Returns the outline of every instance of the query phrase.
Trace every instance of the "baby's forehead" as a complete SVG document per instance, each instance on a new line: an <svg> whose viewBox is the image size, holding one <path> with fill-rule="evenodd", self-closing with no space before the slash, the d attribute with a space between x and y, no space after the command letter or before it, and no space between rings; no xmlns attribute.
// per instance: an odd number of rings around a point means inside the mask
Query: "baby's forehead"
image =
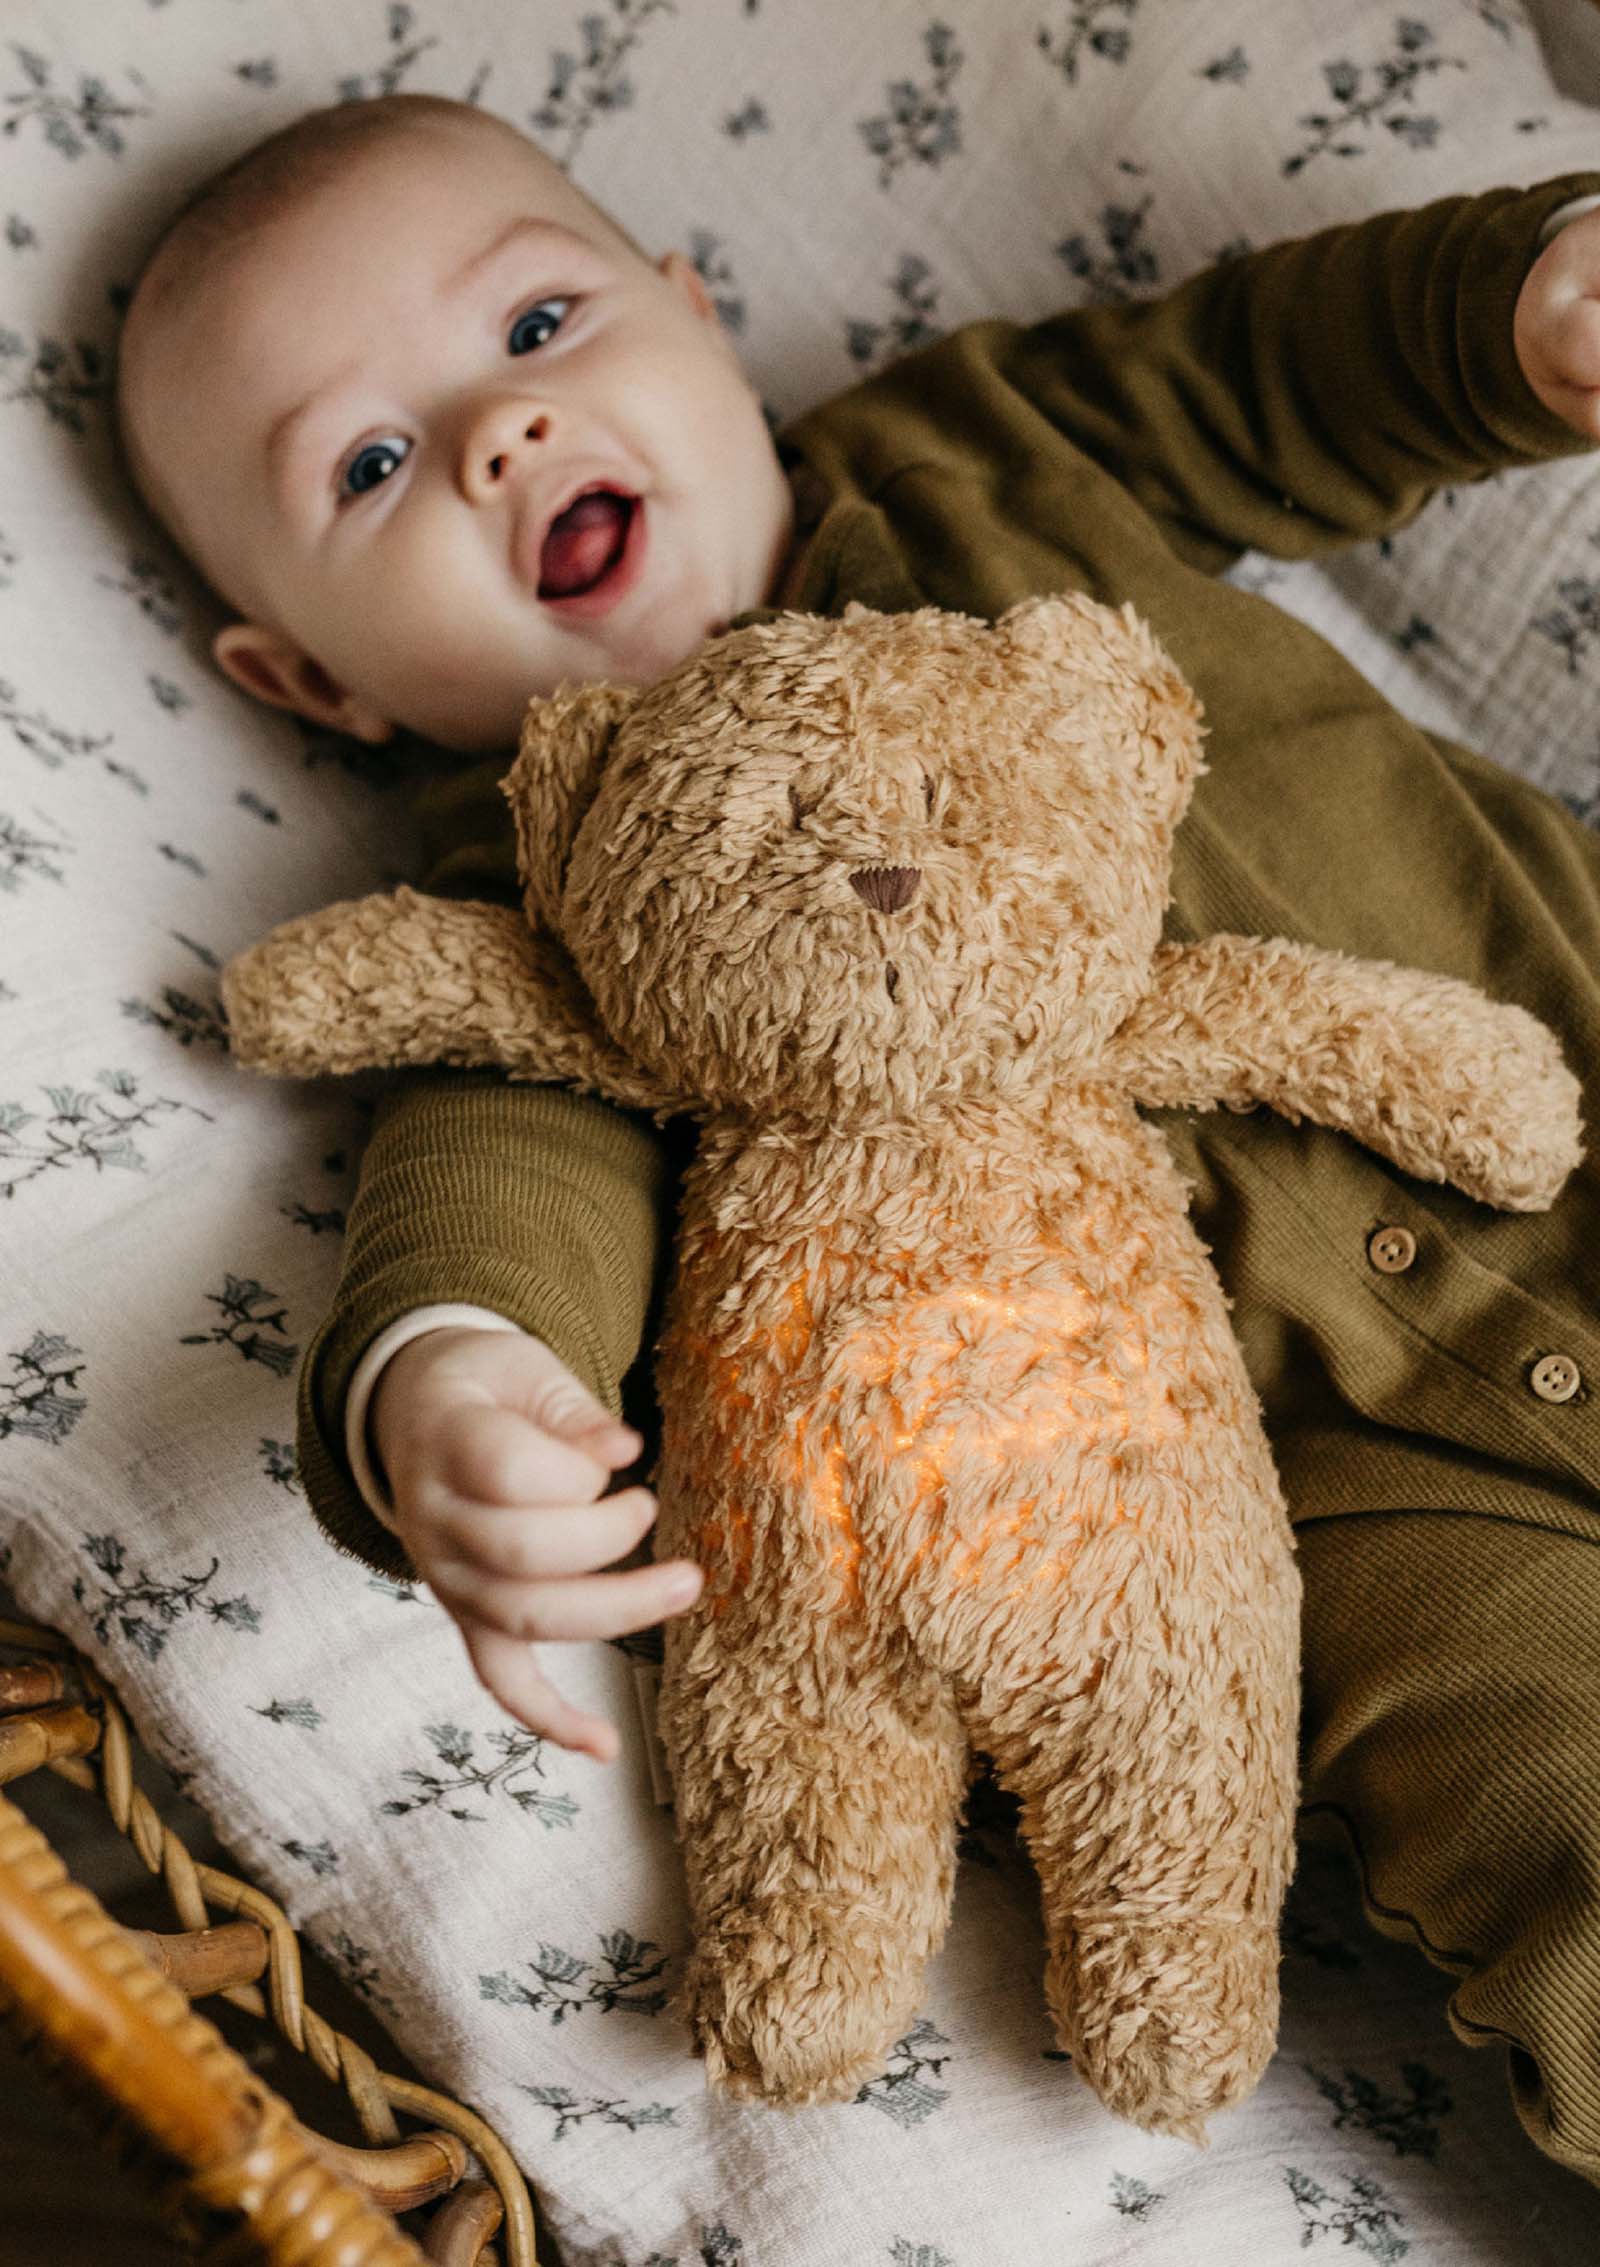
<svg viewBox="0 0 1600 2267"><path fill-rule="evenodd" d="M329 154L305 179L263 205L247 208L239 222L179 227L152 261L131 309L157 322L190 313L215 318L248 294L281 279L290 286L325 271L344 245L359 250L374 286L401 272L429 275L457 249L472 247L499 222L518 217L576 238L624 245L628 241L534 145L508 130L490 136L431 126L400 128L379 143L358 144Z"/></svg>
<svg viewBox="0 0 1600 2267"><path fill-rule="evenodd" d="M140 278L124 338L134 360L177 330L225 359L249 346L249 318L262 304L289 299L298 328L311 316L335 317L340 300L377 305L399 280L423 283L457 269L514 219L613 257L644 258L623 229L588 198L536 144L501 120L462 110L458 116L412 118L386 131L325 150L290 180L239 191L179 222Z"/></svg>
<svg viewBox="0 0 1600 2267"><path fill-rule="evenodd" d="M476 128L429 120L330 155L295 191L247 214L248 228L202 226L176 232L141 278L124 332L119 388L125 436L142 486L154 460L184 462L203 441L187 404L202 373L213 421L272 414L282 388L326 377L340 364L380 344L382 310L410 318L438 288L505 246L514 261L516 241L610 258L643 258L627 237L528 139L496 122Z"/></svg>

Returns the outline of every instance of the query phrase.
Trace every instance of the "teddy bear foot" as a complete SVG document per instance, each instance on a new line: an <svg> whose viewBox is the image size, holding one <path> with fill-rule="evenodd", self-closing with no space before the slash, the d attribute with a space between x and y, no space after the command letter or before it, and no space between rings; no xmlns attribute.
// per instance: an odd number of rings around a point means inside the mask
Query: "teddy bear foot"
<svg viewBox="0 0 1600 2267"><path fill-rule="evenodd" d="M1276 2048L1280 1943L1277 1925L1254 1921L1164 1915L1158 1922L1079 1918L1073 1923L1070 1962L1052 1957L1045 1982L1059 2042L1071 2053L1079 2073L1110 2111L1147 2130L1173 2134L1206 2147L1206 2117L1245 2099L1254 2088Z"/></svg>
<svg viewBox="0 0 1600 2267"><path fill-rule="evenodd" d="M910 1957L888 1914L857 1905L841 1908L816 1899L771 1900L726 1918L696 1946L677 2005L706 2064L708 2088L730 2099L793 2107L850 2101L867 2081L883 2073L894 2040L912 2019L922 1963Z"/></svg>

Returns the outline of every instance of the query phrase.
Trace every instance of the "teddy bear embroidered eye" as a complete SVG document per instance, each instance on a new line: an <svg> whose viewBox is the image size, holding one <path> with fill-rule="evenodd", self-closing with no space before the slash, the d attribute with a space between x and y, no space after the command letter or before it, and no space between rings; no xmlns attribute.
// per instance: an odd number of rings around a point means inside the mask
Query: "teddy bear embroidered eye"
<svg viewBox="0 0 1600 2267"><path fill-rule="evenodd" d="M583 687L533 705L509 780L526 886L525 915L398 892L293 922L230 965L224 989L236 1053L252 1066L304 1074L400 1062L485 1062L701 1123L658 1360L663 1427L656 1548L707 1569L699 1605L667 1625L660 1706L695 1935L679 2006L718 2089L783 2105L850 2099L911 2020L951 1909L958 1819L974 1751L1014 1794L1042 1893L1048 2002L1060 2044L1113 2111L1186 2136L1253 2087L1275 2044L1280 1920L1296 1801L1298 1571L1254 1396L1166 1148L1135 1107L1259 1102L1345 1130L1413 1173L1515 1209L1548 1206L1578 1155L1577 1087L1542 1025L1460 983L1279 940L1160 941L1173 835L1201 763L1198 705L1133 611L1069 596L1024 602L993 624L940 611L778 617L722 635L653 688Z"/></svg>

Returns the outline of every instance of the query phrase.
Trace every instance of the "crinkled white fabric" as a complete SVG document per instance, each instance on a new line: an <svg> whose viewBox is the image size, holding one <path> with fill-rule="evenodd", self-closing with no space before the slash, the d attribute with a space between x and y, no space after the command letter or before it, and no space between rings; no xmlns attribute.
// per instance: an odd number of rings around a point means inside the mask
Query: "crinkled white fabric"
<svg viewBox="0 0 1600 2267"><path fill-rule="evenodd" d="M1370 2260L1566 2267L1591 2241L1593 2193L1537 2155L1512 2117L1497 2052L1469 2054L1444 2023L1445 1978L1362 1926L1337 1861L1308 1857L1286 1930L1284 2045L1256 2098L1218 2122L1206 2156L1110 2121L1051 2049L1032 1876L1002 1831L969 1834L953 1930L888 2073L849 2105L785 2115L713 2102L664 2003L687 1949L672 1813L655 1803L627 1647L552 1648L551 1673L625 1732L613 1769L538 1743L497 1713L436 1605L333 1554L297 1496L290 1465L294 1361L328 1299L364 1115L357 1089L273 1087L233 1072L219 1045L215 969L278 919L401 876L411 853L381 757L358 760L234 693L204 659L215 612L116 486L106 435L115 302L158 215L196 176L310 104L394 85L473 97L532 129L650 248L692 253L780 418L964 319L1160 289L1218 253L1401 203L1594 163L1600 114L1557 86L1518 0L1345 0L950 0L937 11L900 0L558 0L510 9L494 0L10 0L0 70L0 1185L8 1189L0 1302L0 1539L23 1604L86 1645L230 1844L372 2000L410 2056L509 2136L574 2267L700 2259L763 2266L1201 2266L1351 2249ZM1394 542L1303 569L1250 560L1238 571L1323 629L1403 705L1592 810L1600 800L1600 467L1584 460L1445 496ZM1566 0L1574 73L1600 100L1600 58Z"/></svg>

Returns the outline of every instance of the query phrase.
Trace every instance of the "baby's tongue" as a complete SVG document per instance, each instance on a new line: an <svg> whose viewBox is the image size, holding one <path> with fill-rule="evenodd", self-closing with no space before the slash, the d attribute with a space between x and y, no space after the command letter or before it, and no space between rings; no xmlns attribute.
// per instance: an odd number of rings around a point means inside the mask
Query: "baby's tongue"
<svg viewBox="0 0 1600 2267"><path fill-rule="evenodd" d="M613 493L596 492L583 496L554 520L541 547L539 591L540 596L562 597L587 588L599 579L623 546L631 506L626 499Z"/></svg>

